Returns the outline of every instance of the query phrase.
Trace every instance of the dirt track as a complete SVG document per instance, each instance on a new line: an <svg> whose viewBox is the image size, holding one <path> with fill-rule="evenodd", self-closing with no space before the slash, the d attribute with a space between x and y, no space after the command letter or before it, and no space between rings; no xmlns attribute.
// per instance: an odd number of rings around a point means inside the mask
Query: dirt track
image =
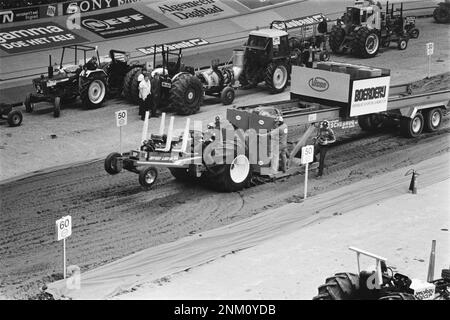
<svg viewBox="0 0 450 320"><path fill-rule="evenodd" d="M103 264L145 248L176 239L256 214L265 209L279 206L287 202L296 200L302 189L301 179L297 176L251 188L238 193L224 194L215 193L197 185L184 185L171 178L168 172L162 173L160 181L154 190L149 192L143 191L136 181L136 175L125 173L118 176L109 176L103 170L101 161L90 164L38 176L0 186L2 215L0 219L1 228L0 243L2 290L7 297L23 298L36 294L44 276L44 281L60 277L61 244L54 241L54 221L65 213L73 216L73 236L68 240L68 254L69 264L77 264L84 270ZM311 194L328 190L384 172L401 167L406 167L425 159L449 150L449 120L438 133L424 135L418 139L405 139L391 131L370 136L357 130L330 152L328 176L324 179L310 181ZM403 152L401 157L389 157L394 152ZM374 166L371 160L380 158L380 163ZM277 197L273 197L273 189L277 189Z"/></svg>

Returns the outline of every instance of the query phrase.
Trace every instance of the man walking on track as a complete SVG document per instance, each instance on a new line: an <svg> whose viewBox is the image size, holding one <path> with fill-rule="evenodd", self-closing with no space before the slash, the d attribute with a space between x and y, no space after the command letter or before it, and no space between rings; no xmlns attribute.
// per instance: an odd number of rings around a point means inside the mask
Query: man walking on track
<svg viewBox="0 0 450 320"><path fill-rule="evenodd" d="M316 155L320 153L319 167L318 170L317 177L322 177L323 171L325 164L325 157L330 145L336 141L335 135L332 129L329 128L329 123L327 120L323 120L320 125L317 136L313 139L315 139L314 155L316 160Z"/></svg>
<svg viewBox="0 0 450 320"><path fill-rule="evenodd" d="M149 111L150 107L152 103L151 90L151 83L149 79L148 73L145 72L144 74L143 72L144 78L139 84L139 115L141 116L141 120L144 120L146 111Z"/></svg>

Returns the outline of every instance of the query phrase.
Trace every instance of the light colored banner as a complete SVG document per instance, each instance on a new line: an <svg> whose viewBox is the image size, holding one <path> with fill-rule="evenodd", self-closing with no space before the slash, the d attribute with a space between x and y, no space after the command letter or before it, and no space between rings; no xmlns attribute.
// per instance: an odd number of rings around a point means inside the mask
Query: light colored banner
<svg viewBox="0 0 450 320"><path fill-rule="evenodd" d="M355 116L379 112L386 111L388 101L390 80L390 76L385 77L374 78L362 80L357 80L353 82L350 111L350 116Z"/></svg>
<svg viewBox="0 0 450 320"><path fill-rule="evenodd" d="M333 72L317 69L294 66L292 68L291 92L295 94L323 99L348 103L349 99L348 95L349 91L350 76L349 74Z"/></svg>
<svg viewBox="0 0 450 320"><path fill-rule="evenodd" d="M164 15L175 22L184 25L203 22L238 14L239 13L219 0L193 0L189 1L183 0L170 0L146 5L158 13L159 13Z"/></svg>

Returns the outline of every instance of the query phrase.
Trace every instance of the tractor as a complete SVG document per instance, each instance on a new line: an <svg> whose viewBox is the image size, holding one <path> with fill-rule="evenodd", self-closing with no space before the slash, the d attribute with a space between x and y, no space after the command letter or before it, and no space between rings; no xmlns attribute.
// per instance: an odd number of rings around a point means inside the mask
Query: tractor
<svg viewBox="0 0 450 320"><path fill-rule="evenodd" d="M98 62L100 58L96 47L81 45L72 45L63 47L59 66L52 66L52 58L50 54L49 59L49 64L47 77L43 74L38 78L32 80L36 93L31 93L26 96L24 103L26 112L33 112L36 103L44 101L50 102L54 104L53 113L54 117L60 117L61 104L76 99L79 95L85 108L93 108L100 107L106 100L108 76L98 65L92 68L87 68L87 54L94 51ZM68 50L73 51L74 57L74 64L64 64L65 55ZM83 53L83 64L79 64L78 58L80 52Z"/></svg>
<svg viewBox="0 0 450 320"><path fill-rule="evenodd" d="M23 116L20 110L16 110L12 108L23 105L20 103L11 104L7 103L0 103L0 119L4 119L5 115L9 126L13 127L20 126L22 122L23 118Z"/></svg>
<svg viewBox="0 0 450 320"><path fill-rule="evenodd" d="M157 77L160 85L160 100L159 107L164 110L169 111L173 111L180 115L188 115L197 113L203 101L204 92L203 86L199 78L195 76L194 67L186 66L181 62L182 56L182 48L178 49L176 53L172 51L164 45L154 45L154 51L153 66L157 65L151 72L151 78ZM137 103L139 95L139 89L138 87L141 74L148 67L136 66L131 69L125 76L123 84L123 90L125 98L132 102ZM162 64L156 65L156 56L159 52L162 57ZM170 56L177 56L176 61L170 61Z"/></svg>
<svg viewBox="0 0 450 320"><path fill-rule="evenodd" d="M342 17L338 19L336 25L332 27L329 40L330 46L333 52L339 54L350 52L354 55L361 58L372 58L378 54L380 47L389 47L392 42L397 44L398 50L406 50L410 38L418 38L420 32L415 26L415 16L403 17L403 3L400 4L400 9L394 10L394 5L389 9L389 3L386 4L386 13L382 12L382 7L380 3L374 4L374 1L356 1L355 6L347 7L346 11Z"/></svg>
<svg viewBox="0 0 450 320"><path fill-rule="evenodd" d="M300 30L301 35L298 37L289 37L288 28L286 21L272 21L270 28L254 30L250 32L248 39L244 46L244 64L242 72L239 79L240 84L245 88L253 87L264 81L266 85L271 93L279 93L284 91L288 83L292 65L306 65L312 67L312 63L317 53L320 57L320 61L329 59L329 55L323 47L324 41L324 37L320 35L326 33L327 29L327 23L325 17L319 14L315 20L310 17L301 18L305 21L310 21L301 25Z"/></svg>
<svg viewBox="0 0 450 320"><path fill-rule="evenodd" d="M434 18L437 23L450 23L450 0L445 0L445 2L443 2L439 3L438 7L434 10L433 15Z"/></svg>
<svg viewBox="0 0 450 320"><path fill-rule="evenodd" d="M354 247L348 248L356 253L358 268L358 274L346 272L336 274L332 277L327 278L324 284L318 287L318 295L313 298L313 300L450 300L450 269L442 269L441 275L441 279L434 279L435 255L436 241L433 239L428 272L427 281L416 279L411 279L407 276L393 271L393 268L387 267L385 258ZM363 255L375 259L375 265L367 270L360 270L360 256Z"/></svg>

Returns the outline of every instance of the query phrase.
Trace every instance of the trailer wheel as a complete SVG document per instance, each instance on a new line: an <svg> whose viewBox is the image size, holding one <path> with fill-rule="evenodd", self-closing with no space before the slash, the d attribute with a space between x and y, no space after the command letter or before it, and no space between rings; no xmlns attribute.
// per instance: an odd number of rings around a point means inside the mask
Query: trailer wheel
<svg viewBox="0 0 450 320"><path fill-rule="evenodd" d="M27 95L25 99L24 104L26 112L30 113L32 112L34 108L34 104L31 102L32 98L32 94L31 93Z"/></svg>
<svg viewBox="0 0 450 320"><path fill-rule="evenodd" d="M435 108L425 113L425 117L424 130L428 132L432 132L437 130L440 126L442 121L442 110L439 108Z"/></svg>
<svg viewBox="0 0 450 320"><path fill-rule="evenodd" d="M286 63L280 63L278 64L274 63L270 63L267 67L265 71L265 82L269 89L271 93L280 93L284 91L287 85L288 81L289 74L288 69Z"/></svg>
<svg viewBox="0 0 450 320"><path fill-rule="evenodd" d="M352 49L355 55L362 58L371 58L377 55L380 45L380 40L378 34L374 31L369 30L367 27L362 27L355 33L355 39L353 42Z"/></svg>
<svg viewBox="0 0 450 320"><path fill-rule="evenodd" d="M333 277L327 278L325 284L319 286L318 291L318 295L313 298L313 300L355 300L359 298L359 276L355 274L351 273L336 273Z"/></svg>
<svg viewBox="0 0 450 320"><path fill-rule="evenodd" d="M412 118L402 118L400 124L401 133L406 137L413 138L419 136L422 132L424 125L424 119L422 114L418 113L411 119Z"/></svg>
<svg viewBox="0 0 450 320"><path fill-rule="evenodd" d="M152 186L156 181L158 174L158 170L154 167L147 167L142 170L140 170L139 175L139 182L141 186L147 189L151 188Z"/></svg>
<svg viewBox="0 0 450 320"><path fill-rule="evenodd" d="M13 110L9 112L7 117L7 121L9 125L9 126L13 127L20 126L20 125L22 122L23 118L22 113L18 110Z"/></svg>
<svg viewBox="0 0 450 320"><path fill-rule="evenodd" d="M61 99L58 95L54 100L54 106L53 115L56 119L57 118L60 116L61 103Z"/></svg>
<svg viewBox="0 0 450 320"><path fill-rule="evenodd" d="M405 50L407 48L408 42L406 39L402 38L401 38L398 43L398 49L401 50Z"/></svg>
<svg viewBox="0 0 450 320"><path fill-rule="evenodd" d="M230 87L226 87L222 90L221 95L221 101L223 105L229 105L234 101L235 95L234 89Z"/></svg>
<svg viewBox="0 0 450 320"><path fill-rule="evenodd" d="M117 174L121 171L121 167L120 169L117 165L117 159L122 156L120 155L122 154L115 152L111 153L105 158L104 164L104 168L106 172L112 175Z"/></svg>

